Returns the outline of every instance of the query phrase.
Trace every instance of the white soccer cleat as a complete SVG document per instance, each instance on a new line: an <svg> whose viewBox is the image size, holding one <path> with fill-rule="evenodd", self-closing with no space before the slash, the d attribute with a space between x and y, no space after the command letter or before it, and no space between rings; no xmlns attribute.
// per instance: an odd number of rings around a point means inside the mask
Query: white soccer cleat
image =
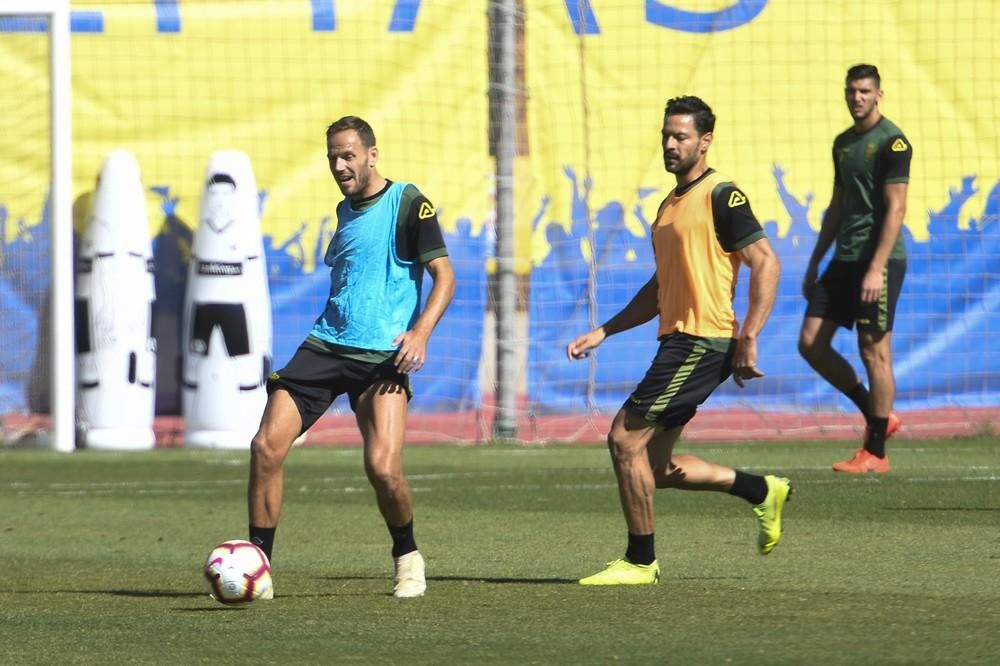
<svg viewBox="0 0 1000 666"><path fill-rule="evenodd" d="M410 598L422 596L426 590L425 569L425 562L419 551L413 551L394 559L395 572L393 596L397 598Z"/></svg>

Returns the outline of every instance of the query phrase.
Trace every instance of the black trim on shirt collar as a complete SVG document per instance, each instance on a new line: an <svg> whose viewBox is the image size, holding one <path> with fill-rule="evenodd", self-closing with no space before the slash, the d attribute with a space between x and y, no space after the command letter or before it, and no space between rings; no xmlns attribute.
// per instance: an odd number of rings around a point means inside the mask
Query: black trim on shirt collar
<svg viewBox="0 0 1000 666"><path fill-rule="evenodd" d="M693 181L681 187L675 188L675 196L681 196L694 187L701 181L709 175L714 172L714 169L709 167L706 171Z"/></svg>
<svg viewBox="0 0 1000 666"><path fill-rule="evenodd" d="M855 136L862 136L870 132L881 125L884 119L886 119L884 115L881 115L878 121L871 127L865 130L859 131L852 125L851 129Z"/></svg>
<svg viewBox="0 0 1000 666"><path fill-rule="evenodd" d="M361 199L351 199L350 204L353 209L358 210L365 208L367 204L371 203L383 195L394 182L386 178L386 184L379 192Z"/></svg>

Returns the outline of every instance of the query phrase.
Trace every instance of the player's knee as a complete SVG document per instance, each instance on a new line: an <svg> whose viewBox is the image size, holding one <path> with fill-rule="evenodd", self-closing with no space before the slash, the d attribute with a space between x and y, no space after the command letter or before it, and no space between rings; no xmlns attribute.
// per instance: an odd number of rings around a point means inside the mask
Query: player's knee
<svg viewBox="0 0 1000 666"><path fill-rule="evenodd" d="M883 332L871 330L859 330L857 340L858 350L862 359L878 363L886 361L889 357L890 348L889 343L889 335Z"/></svg>
<svg viewBox="0 0 1000 666"><path fill-rule="evenodd" d="M891 357L887 350L880 345L862 345L859 349L859 353L865 366L871 368L885 368L889 366L891 362Z"/></svg>
<svg viewBox="0 0 1000 666"><path fill-rule="evenodd" d="M613 429L607 434L606 443L607 447L610 453L613 457L618 455L624 447L624 439Z"/></svg>
<svg viewBox="0 0 1000 666"><path fill-rule="evenodd" d="M815 336L805 330L801 330L798 342L798 350L801 356L808 360L814 360L819 354L819 348Z"/></svg>
<svg viewBox="0 0 1000 666"><path fill-rule="evenodd" d="M622 465L629 464L643 453L635 448L628 439L613 429L608 435L607 442L608 449L611 456L616 465Z"/></svg>
<svg viewBox="0 0 1000 666"><path fill-rule="evenodd" d="M678 486L683 476L683 471L670 461L665 464L653 466L652 470L656 487L660 489L674 488Z"/></svg>
<svg viewBox="0 0 1000 666"><path fill-rule="evenodd" d="M673 455L668 462L662 472L657 478L657 488L675 488L683 486L686 478L684 463L686 456Z"/></svg>
<svg viewBox="0 0 1000 666"><path fill-rule="evenodd" d="M368 480L374 488L390 492L403 483L403 476L401 466L393 456L379 456L366 459L365 469Z"/></svg>
<svg viewBox="0 0 1000 666"><path fill-rule="evenodd" d="M281 447L275 445L272 439L268 437L262 432L258 432L251 441L251 464L258 473L270 474L275 472L280 469L284 456Z"/></svg>

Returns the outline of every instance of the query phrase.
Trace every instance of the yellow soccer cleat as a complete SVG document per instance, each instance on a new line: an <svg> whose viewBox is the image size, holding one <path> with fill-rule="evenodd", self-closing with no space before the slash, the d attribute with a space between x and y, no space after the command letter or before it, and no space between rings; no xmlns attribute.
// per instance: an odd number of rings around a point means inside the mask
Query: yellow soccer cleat
<svg viewBox="0 0 1000 666"><path fill-rule="evenodd" d="M759 521L758 550L763 556L771 552L780 540L782 535L781 517L783 506L793 493L791 482L786 478L769 475L764 476L768 491L765 501L752 508Z"/></svg>
<svg viewBox="0 0 1000 666"><path fill-rule="evenodd" d="M648 565L641 565L632 563L624 559L619 559L609 563L606 569L588 577L579 580L579 584L589 586L634 585L657 584L659 577L659 567L656 561Z"/></svg>

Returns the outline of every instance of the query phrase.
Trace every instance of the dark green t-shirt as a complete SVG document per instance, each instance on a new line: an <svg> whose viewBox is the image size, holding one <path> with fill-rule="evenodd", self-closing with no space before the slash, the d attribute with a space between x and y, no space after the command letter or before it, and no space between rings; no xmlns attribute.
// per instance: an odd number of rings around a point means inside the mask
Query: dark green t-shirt
<svg viewBox="0 0 1000 666"><path fill-rule="evenodd" d="M886 212L884 185L894 183L907 183L909 179L909 168L912 155L912 146L898 127L883 116L874 127L860 134L851 127L836 137L833 146L835 185L842 189L841 216L834 257L839 260L850 261L867 260L872 256L877 244ZM891 259L902 259L906 256L903 238L900 233L890 255Z"/></svg>

